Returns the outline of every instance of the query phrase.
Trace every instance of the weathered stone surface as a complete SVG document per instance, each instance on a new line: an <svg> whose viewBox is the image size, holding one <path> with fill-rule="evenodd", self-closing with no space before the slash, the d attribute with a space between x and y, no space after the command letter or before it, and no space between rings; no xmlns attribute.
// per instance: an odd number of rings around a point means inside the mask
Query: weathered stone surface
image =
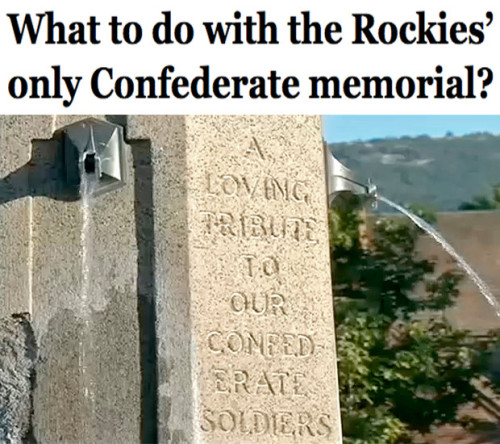
<svg viewBox="0 0 500 444"><path fill-rule="evenodd" d="M129 442L141 442L141 389L140 342L141 330L138 313L138 257L139 245L135 211L136 201L141 199L141 192L134 179L134 158L130 148L127 153L129 179L125 187L88 200L67 201L59 198L65 185L63 174L53 170L57 166L62 167L60 147L55 142L39 141L33 148L39 154L30 179L34 188L45 183L46 196L35 197L33 203L33 323L40 351L34 400L34 435L38 442L90 443ZM83 117L60 116L54 126L59 129Z"/></svg>
<svg viewBox="0 0 500 444"><path fill-rule="evenodd" d="M32 284L30 271L31 265L31 222L32 210L27 181L29 168L28 163L31 157L31 145L33 140L39 139L50 138L53 121L52 116L0 116L0 254L2 258L0 262L0 316L9 316L14 313L31 312L31 290Z"/></svg>
<svg viewBox="0 0 500 444"><path fill-rule="evenodd" d="M160 441L212 443L336 443L341 441L337 400L333 320L328 247L325 174L319 117L186 117L182 131L170 131L175 124L173 118L153 118L149 117L131 117L128 134L135 138L150 138L154 155L156 250L159 355L166 371L160 373Z"/></svg>
<svg viewBox="0 0 500 444"><path fill-rule="evenodd" d="M20 316L13 318L0 318L0 442L8 444L15 444L25 442L30 438L31 428L32 400L32 390L34 382L34 366L36 358L36 346L32 330L27 317Z"/></svg>
<svg viewBox="0 0 500 444"><path fill-rule="evenodd" d="M238 116L175 117L165 116L133 116L127 120L128 156L127 186L88 200L71 200L65 195L60 146L51 139L53 131L83 118L71 116L4 118L0 133L2 178L21 168L23 175L4 181L0 214L0 295L5 313L30 311L38 350L36 386L33 392L33 436L38 442L63 443L136 442L185 443L340 443L326 209L326 192L320 123L318 117Z"/></svg>
<svg viewBox="0 0 500 444"><path fill-rule="evenodd" d="M151 265L154 282L157 351L156 362L158 373L157 387L158 391L157 429L158 443L196 443L194 410L197 390L194 382L192 346L192 332L187 223L188 219L186 170L188 150L186 143L186 124L184 116L131 116L128 121L127 132L129 140L150 140L152 157L152 173L153 177L152 198L154 203L153 258Z"/></svg>

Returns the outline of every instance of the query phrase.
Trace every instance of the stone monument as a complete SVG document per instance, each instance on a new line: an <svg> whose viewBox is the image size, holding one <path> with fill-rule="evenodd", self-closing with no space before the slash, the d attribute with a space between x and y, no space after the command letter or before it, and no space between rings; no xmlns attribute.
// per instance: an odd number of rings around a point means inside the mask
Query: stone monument
<svg viewBox="0 0 500 444"><path fill-rule="evenodd" d="M14 315L29 318L33 339L29 348L31 359L20 364L32 368L32 389L23 381L23 389L32 405L32 411L23 411L17 425L10 419L12 442L29 432L38 442L136 442L230 444L257 443L341 443L328 239L325 167L320 120L318 116L121 116L96 117L125 127L124 185L100 195L69 198L65 193L62 131L87 117L34 117L2 117L0 121L0 315L7 321Z"/></svg>

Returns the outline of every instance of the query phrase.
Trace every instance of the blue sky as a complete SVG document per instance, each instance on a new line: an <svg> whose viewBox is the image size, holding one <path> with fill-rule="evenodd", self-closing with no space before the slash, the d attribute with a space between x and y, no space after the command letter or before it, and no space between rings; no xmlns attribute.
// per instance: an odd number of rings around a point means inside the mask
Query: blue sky
<svg viewBox="0 0 500 444"><path fill-rule="evenodd" d="M414 136L425 134L434 137L444 136L449 131L456 135L461 135L485 131L495 134L500 134L500 115L491 116L469 115L342 115L338 116L324 116L323 125L324 136L327 142L344 142L356 140L367 140L375 138Z"/></svg>

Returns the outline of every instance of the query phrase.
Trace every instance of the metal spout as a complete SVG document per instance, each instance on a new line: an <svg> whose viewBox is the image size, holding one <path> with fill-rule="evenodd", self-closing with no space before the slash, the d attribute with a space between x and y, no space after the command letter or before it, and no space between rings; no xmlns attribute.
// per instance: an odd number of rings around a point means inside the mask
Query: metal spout
<svg viewBox="0 0 500 444"><path fill-rule="evenodd" d="M99 194L116 189L124 185L126 180L126 160L125 145L122 127L98 119L90 118L68 126L63 129L63 137L65 160L66 179L69 185L79 191L83 176L95 183L92 193Z"/></svg>
<svg viewBox="0 0 500 444"><path fill-rule="evenodd" d="M328 194L329 198L329 204L332 205L338 201L350 201L355 200L364 206L366 203L373 204L376 200L377 187L369 181L366 185L356 179L353 172L337 160L325 144L325 150Z"/></svg>

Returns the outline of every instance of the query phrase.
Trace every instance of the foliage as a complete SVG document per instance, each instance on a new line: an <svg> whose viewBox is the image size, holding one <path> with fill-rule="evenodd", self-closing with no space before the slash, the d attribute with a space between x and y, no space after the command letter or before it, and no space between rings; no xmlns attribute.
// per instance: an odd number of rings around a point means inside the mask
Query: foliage
<svg viewBox="0 0 500 444"><path fill-rule="evenodd" d="M492 198L485 196L476 196L469 202L465 202L460 205L458 209L464 211L494 210L500 209L500 184L496 184L493 189L493 194Z"/></svg>
<svg viewBox="0 0 500 444"><path fill-rule="evenodd" d="M456 330L440 315L439 311L453 304L458 296L458 285L462 275L453 270L436 275L433 262L417 257L416 250L420 229L401 222L400 218L385 218L377 222L369 239L360 234L360 218L354 210L331 211L331 235L333 246L334 284L341 407L345 444L375 444L411 442L412 432L427 432L431 426L455 421L458 407L475 398L475 390L471 382L482 370L484 356L477 348L471 347L473 339L467 332ZM422 314L435 313L435 320Z"/></svg>

